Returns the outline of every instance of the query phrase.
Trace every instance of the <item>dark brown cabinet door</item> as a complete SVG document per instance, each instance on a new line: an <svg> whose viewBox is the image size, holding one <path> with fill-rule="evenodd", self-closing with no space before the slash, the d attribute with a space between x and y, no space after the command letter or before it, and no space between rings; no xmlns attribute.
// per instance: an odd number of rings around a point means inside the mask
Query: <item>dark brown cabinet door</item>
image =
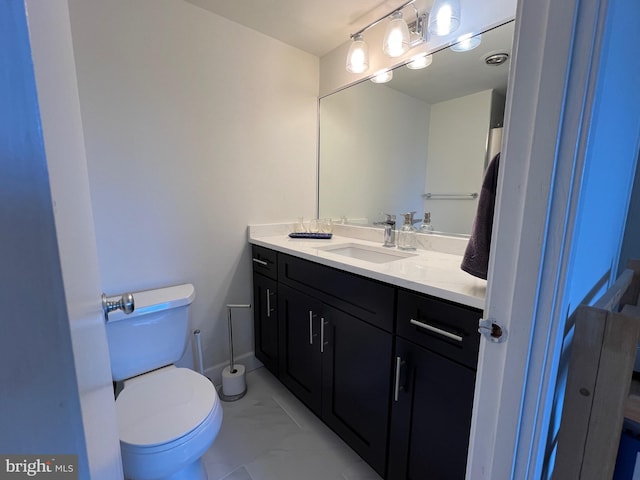
<svg viewBox="0 0 640 480"><path fill-rule="evenodd" d="M322 304L310 296L281 284L278 291L279 329L279 366L280 380L304 403L317 415L321 415L321 365L320 332L321 312Z"/></svg>
<svg viewBox="0 0 640 480"><path fill-rule="evenodd" d="M322 419L337 433L383 477L386 466L386 451L391 373L392 335L381 329L332 307L324 305L321 336L324 341L322 357L323 385Z"/></svg>
<svg viewBox="0 0 640 480"><path fill-rule="evenodd" d="M255 347L255 355L265 366L270 371L278 377L278 321L277 298L277 282L261 274L253 273L253 280L254 329Z"/></svg>
<svg viewBox="0 0 640 480"><path fill-rule="evenodd" d="M464 480L465 474L476 371L401 338L396 338L397 376L397 400L392 397L392 414L389 444L389 466L387 478L391 480Z"/></svg>

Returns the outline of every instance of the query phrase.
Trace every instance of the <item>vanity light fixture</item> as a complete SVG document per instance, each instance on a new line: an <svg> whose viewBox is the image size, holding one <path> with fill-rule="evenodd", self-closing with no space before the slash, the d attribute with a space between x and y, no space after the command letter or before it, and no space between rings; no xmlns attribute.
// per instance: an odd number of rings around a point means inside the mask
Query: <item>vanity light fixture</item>
<svg viewBox="0 0 640 480"><path fill-rule="evenodd" d="M390 69L386 70L383 70L375 74L371 79L372 82L377 84L386 83L390 81L393 77L393 71Z"/></svg>
<svg viewBox="0 0 640 480"><path fill-rule="evenodd" d="M431 34L438 36L444 36L456 31L460 24L461 12L459 0L436 0L433 5L429 16L428 29Z"/></svg>
<svg viewBox="0 0 640 480"><path fill-rule="evenodd" d="M472 50L481 44L482 35L480 34L474 36L470 33L469 33L462 36L458 37L456 43L450 47L452 51L459 52L463 52Z"/></svg>
<svg viewBox="0 0 640 480"><path fill-rule="evenodd" d="M346 70L353 73L364 73L368 68L368 48L363 36L364 32L372 27L389 18L390 20L383 39L383 51L388 57L396 58L406 53L409 49L427 41L427 13L419 14L413 3L417 0L408 0L397 8L369 24L350 36L353 41L349 49L346 62ZM409 26L402 16L402 10L411 4L415 12L416 20Z"/></svg>
<svg viewBox="0 0 640 480"><path fill-rule="evenodd" d="M411 60L406 64L407 68L415 70L425 68L431 64L433 59L431 54L422 53L411 58Z"/></svg>

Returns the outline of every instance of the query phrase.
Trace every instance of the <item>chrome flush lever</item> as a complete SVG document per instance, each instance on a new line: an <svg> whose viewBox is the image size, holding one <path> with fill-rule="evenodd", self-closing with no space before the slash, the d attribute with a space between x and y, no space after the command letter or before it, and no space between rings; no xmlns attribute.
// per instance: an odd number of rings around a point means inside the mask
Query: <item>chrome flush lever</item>
<svg viewBox="0 0 640 480"><path fill-rule="evenodd" d="M133 312L135 308L134 298L132 293L124 293L120 298L116 300L108 298L105 293L102 293L102 305L105 321L108 321L108 313L118 310L122 310L125 314L129 314Z"/></svg>

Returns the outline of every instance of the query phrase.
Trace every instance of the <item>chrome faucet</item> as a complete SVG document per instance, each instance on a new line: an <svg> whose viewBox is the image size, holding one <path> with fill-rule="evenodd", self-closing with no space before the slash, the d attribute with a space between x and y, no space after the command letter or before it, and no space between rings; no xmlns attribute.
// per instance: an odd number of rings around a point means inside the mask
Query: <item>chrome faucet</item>
<svg viewBox="0 0 640 480"><path fill-rule="evenodd" d="M384 226L384 240L383 247L396 247L395 238L396 216L394 215L385 213L386 219L383 221L378 222L374 222L374 225L380 225Z"/></svg>

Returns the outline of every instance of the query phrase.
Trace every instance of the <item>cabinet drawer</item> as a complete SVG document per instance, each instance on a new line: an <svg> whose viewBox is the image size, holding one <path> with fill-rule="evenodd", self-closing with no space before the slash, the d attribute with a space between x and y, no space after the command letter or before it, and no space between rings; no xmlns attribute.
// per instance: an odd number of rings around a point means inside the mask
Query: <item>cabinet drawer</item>
<svg viewBox="0 0 640 480"><path fill-rule="evenodd" d="M278 277L280 282L289 285L341 310L389 332L393 330L395 291L393 287L346 272L288 255L280 254L278 258Z"/></svg>
<svg viewBox="0 0 640 480"><path fill-rule="evenodd" d="M252 260L254 272L258 272L277 281L277 252L260 246L252 245Z"/></svg>
<svg viewBox="0 0 640 480"><path fill-rule="evenodd" d="M478 322L482 314L480 310L405 291L398 291L398 303L396 332L399 336L438 353L471 368L476 369L479 346Z"/></svg>

